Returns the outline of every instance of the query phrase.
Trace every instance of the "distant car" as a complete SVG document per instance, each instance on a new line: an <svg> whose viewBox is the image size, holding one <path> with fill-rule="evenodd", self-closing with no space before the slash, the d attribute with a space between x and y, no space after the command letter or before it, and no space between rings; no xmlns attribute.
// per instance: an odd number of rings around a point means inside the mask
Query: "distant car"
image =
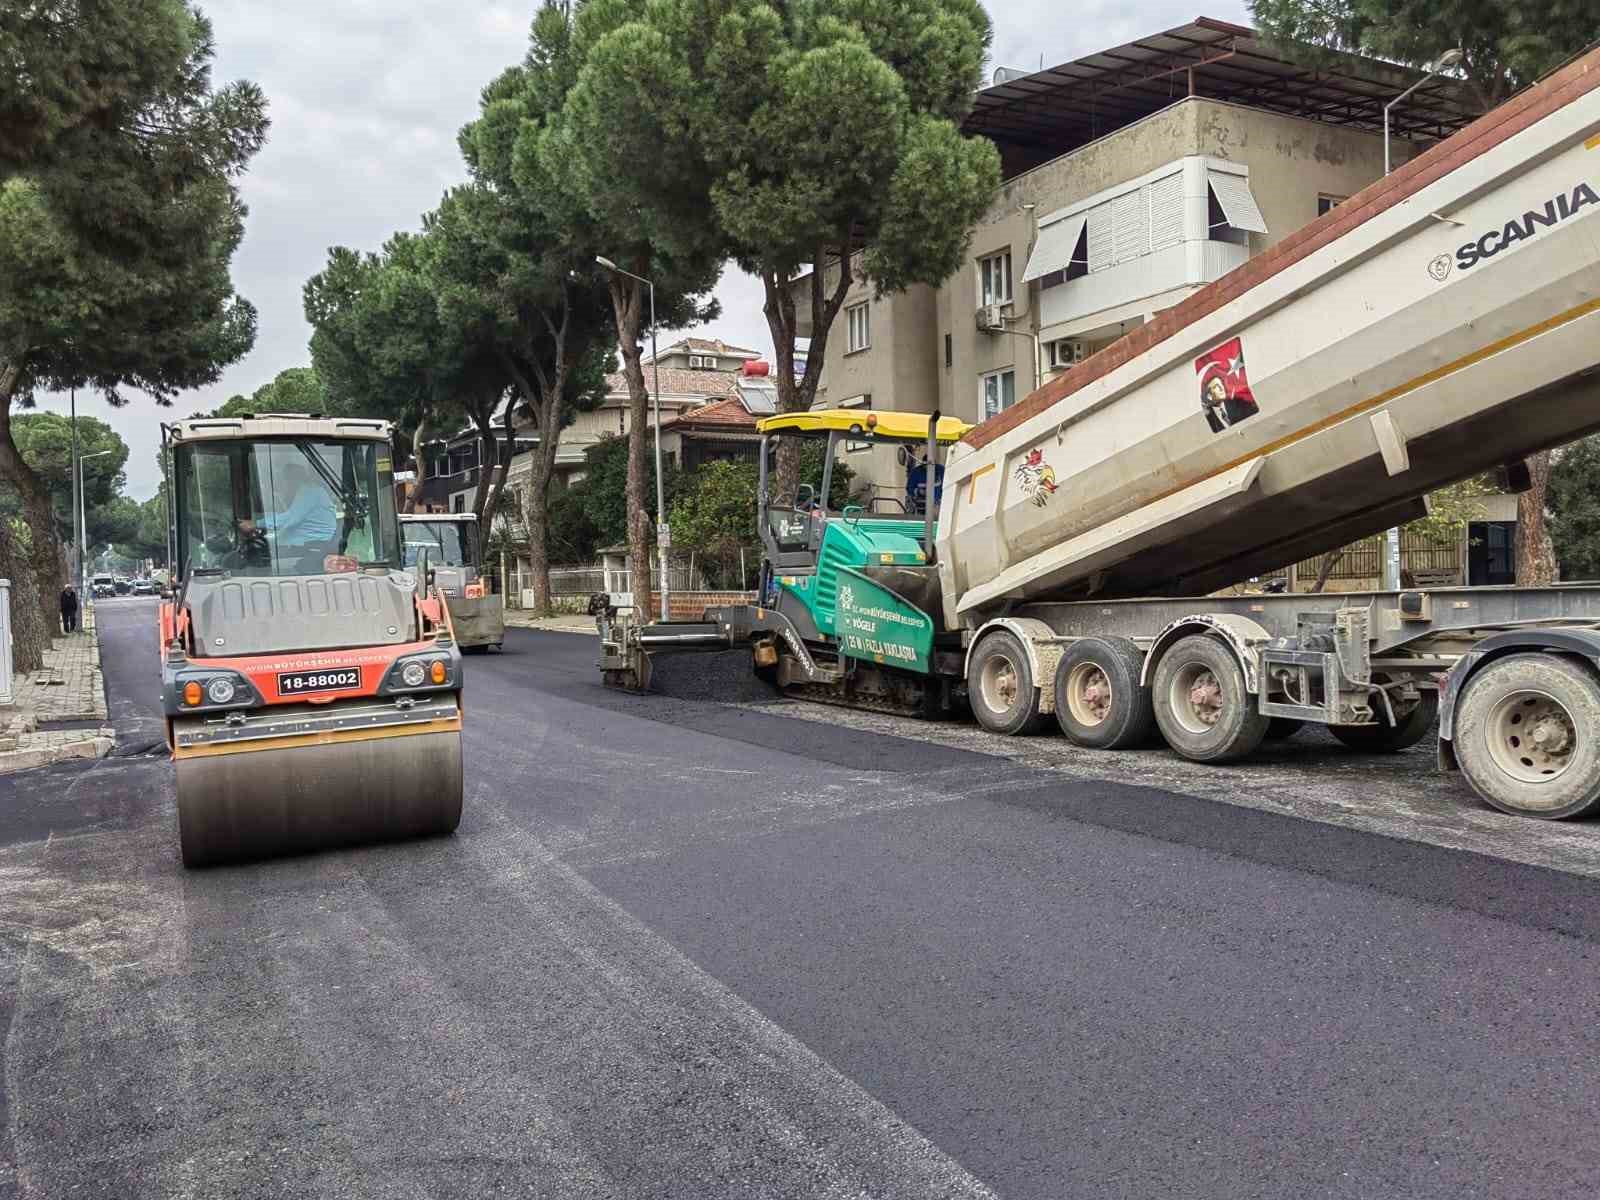
<svg viewBox="0 0 1600 1200"><path fill-rule="evenodd" d="M91 593L94 598L104 598L114 596L116 592L115 581L110 575L103 575L94 577L91 583Z"/></svg>
<svg viewBox="0 0 1600 1200"><path fill-rule="evenodd" d="M132 581L122 577L117 577L114 581L114 590L117 595L127 595L131 593L132 589Z"/></svg>
<svg viewBox="0 0 1600 1200"><path fill-rule="evenodd" d="M132 594L140 596L155 596L157 589L153 580L141 578L132 582Z"/></svg>

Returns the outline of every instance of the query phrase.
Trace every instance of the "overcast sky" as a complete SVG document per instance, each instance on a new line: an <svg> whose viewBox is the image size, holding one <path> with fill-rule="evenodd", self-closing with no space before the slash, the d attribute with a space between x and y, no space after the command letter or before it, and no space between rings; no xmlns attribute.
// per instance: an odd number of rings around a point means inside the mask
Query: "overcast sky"
<svg viewBox="0 0 1600 1200"><path fill-rule="evenodd" d="M170 410L138 397L114 412L96 397L79 397L84 412L109 420L130 444L129 491L140 500L155 493L159 421L214 407L233 393L250 393L284 369L310 362L300 289L336 244L374 251L394 230L414 228L447 188L465 177L454 139L459 127L475 115L480 88L523 54L534 2L503 3L484 0L279 0L200 0L216 26L215 80L247 78L262 86L270 103L272 135L241 185L250 212L245 240L234 261L234 285L260 309L260 328L254 351L210 388L184 394ZM1136 6L1099 0L985 0L996 28L993 64L1036 70L1188 22L1198 14L1246 22L1245 0L1149 0ZM699 333L770 353L760 285L730 268L718 289L724 316ZM43 406L65 410L66 397L48 399Z"/></svg>

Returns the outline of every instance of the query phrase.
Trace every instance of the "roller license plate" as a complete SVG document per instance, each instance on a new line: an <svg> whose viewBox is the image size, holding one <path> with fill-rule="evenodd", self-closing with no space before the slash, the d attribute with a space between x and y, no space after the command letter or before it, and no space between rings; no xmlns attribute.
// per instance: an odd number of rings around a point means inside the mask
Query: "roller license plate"
<svg viewBox="0 0 1600 1200"><path fill-rule="evenodd" d="M357 666L316 671L278 673L277 678L277 688L280 696L338 691L357 691L361 689L361 671Z"/></svg>

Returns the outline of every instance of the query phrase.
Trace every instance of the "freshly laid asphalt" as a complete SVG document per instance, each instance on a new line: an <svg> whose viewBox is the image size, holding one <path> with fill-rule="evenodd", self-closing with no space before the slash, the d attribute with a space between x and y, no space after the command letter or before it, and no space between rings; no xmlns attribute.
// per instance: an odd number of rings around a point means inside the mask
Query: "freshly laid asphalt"
<svg viewBox="0 0 1600 1200"><path fill-rule="evenodd" d="M126 599L100 605L103 667L120 744L113 758L0 779L0 1197L1169 1197L1591 1197L1600 1191L1600 1149L1591 1130L1600 1100L1600 880L1125 783L1064 776L1011 758L698 699L617 695L598 686L592 637L511 631L504 654L468 660L467 809L457 836L194 873L178 865L171 766L161 751L153 603Z"/></svg>

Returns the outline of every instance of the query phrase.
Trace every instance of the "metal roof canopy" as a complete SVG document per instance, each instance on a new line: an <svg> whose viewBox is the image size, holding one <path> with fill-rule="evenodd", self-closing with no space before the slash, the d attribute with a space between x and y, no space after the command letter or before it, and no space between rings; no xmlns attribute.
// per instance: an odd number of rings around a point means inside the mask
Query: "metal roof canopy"
<svg viewBox="0 0 1600 1200"><path fill-rule="evenodd" d="M1048 149L1060 155L1152 114L1190 95L1381 133L1384 105L1422 78L1422 72L1358 55L1341 54L1316 69L1292 62L1259 40L1253 29L1201 16L1189 24L981 90L963 132L988 136L997 143ZM1461 81L1437 76L1392 111L1390 128L1396 137L1442 139L1481 115Z"/></svg>

